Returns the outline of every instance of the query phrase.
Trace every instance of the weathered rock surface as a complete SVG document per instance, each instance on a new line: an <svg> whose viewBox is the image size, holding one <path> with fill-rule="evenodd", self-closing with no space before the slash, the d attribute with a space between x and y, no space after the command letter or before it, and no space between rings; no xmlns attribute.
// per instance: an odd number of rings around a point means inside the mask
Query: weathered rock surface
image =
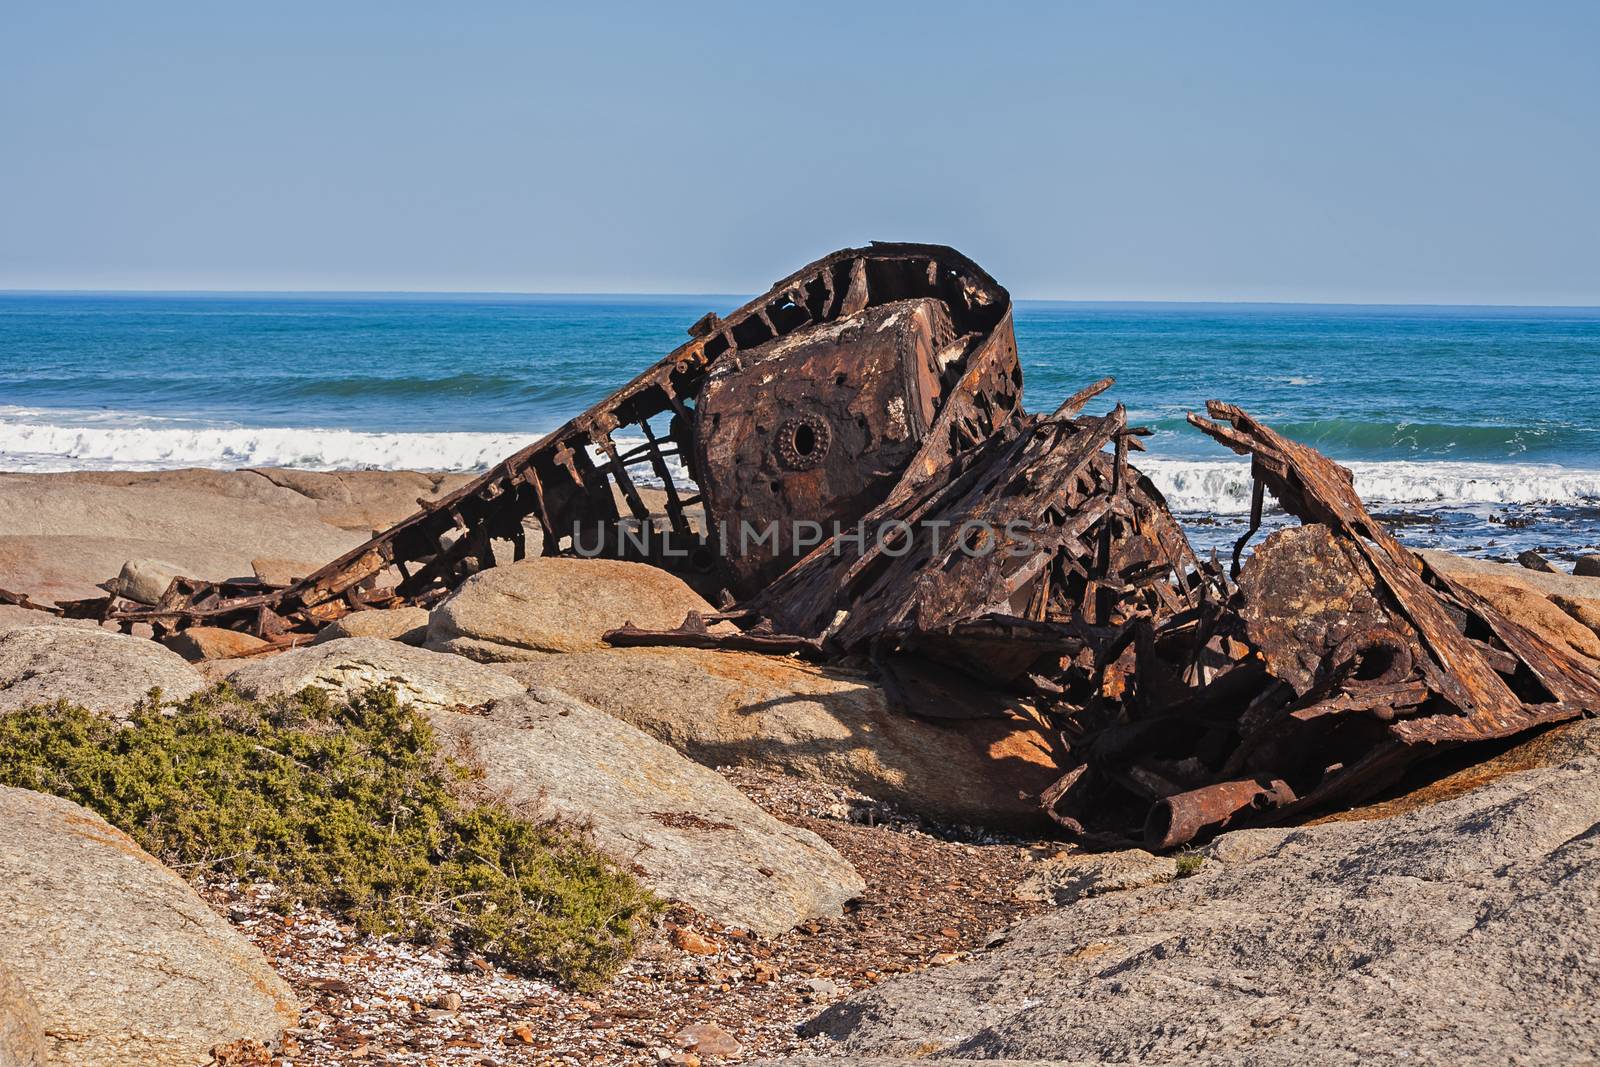
<svg viewBox="0 0 1600 1067"><path fill-rule="evenodd" d="M271 557L259 557L251 560L251 570L255 577L268 585L279 586L291 585L319 569L329 560L311 561L293 560Z"/></svg>
<svg viewBox="0 0 1600 1067"><path fill-rule="evenodd" d="M371 531L343 529L325 522L315 501L250 472L193 470L160 472L78 472L48 475L0 474L0 571L6 587L45 601L105 595L97 584L117 575L125 560L156 557L174 565L190 577L214 580L251 574L250 560L267 555L330 561L361 542Z"/></svg>
<svg viewBox="0 0 1600 1067"><path fill-rule="evenodd" d="M967 720L946 724L912 718L888 709L882 690L861 674L815 667L797 661L754 654L679 648L609 648L502 665L502 669L527 682L559 689L637 727L707 766L747 766L775 770L844 786L918 814L962 822L1035 826L1043 821L1034 797L1059 776L1044 732L1021 719Z"/></svg>
<svg viewBox="0 0 1600 1067"><path fill-rule="evenodd" d="M0 631L20 628L44 626L65 626L83 629L100 629L99 625L93 620L81 619L67 619L48 613L6 604L0 604Z"/></svg>
<svg viewBox="0 0 1600 1067"><path fill-rule="evenodd" d="M1560 573L1557 568L1538 552L1533 550L1525 550L1517 555L1517 563L1524 568L1545 573Z"/></svg>
<svg viewBox="0 0 1600 1067"><path fill-rule="evenodd" d="M742 1050L740 1043L727 1031L714 1023L692 1023L673 1034L673 1042L683 1048L700 1056L713 1057L736 1057Z"/></svg>
<svg viewBox="0 0 1600 1067"><path fill-rule="evenodd" d="M372 609L353 612L329 624L319 631L311 643L317 644L342 638L363 637L399 641L406 644L421 646L426 639L430 613L421 607L400 607L392 609Z"/></svg>
<svg viewBox="0 0 1600 1067"><path fill-rule="evenodd" d="M1453 555L1444 551L1424 549L1417 553L1434 569L1453 578L1466 574L1517 581L1548 596L1558 594L1581 599L1600 599L1600 578L1534 571L1514 564L1507 564Z"/></svg>
<svg viewBox="0 0 1600 1067"><path fill-rule="evenodd" d="M1589 658L1595 658L1596 646L1570 624L1549 614L1548 610L1530 600L1530 595L1540 596L1583 628L1600 638L1600 576L1539 572L1520 567L1458 557L1435 551L1425 551L1420 554L1435 569L1477 592L1509 614L1520 611L1525 617L1521 621L1546 630L1548 634Z"/></svg>
<svg viewBox="0 0 1600 1067"><path fill-rule="evenodd" d="M1580 624L1600 636L1600 599L1581 599L1553 593L1550 598L1551 602Z"/></svg>
<svg viewBox="0 0 1600 1067"><path fill-rule="evenodd" d="M671 628L681 624L689 611L708 613L715 609L679 579L660 569L644 564L595 559L537 557L487 570L469 579L432 612L427 647L491 661L517 660L544 652L566 652L603 647L601 634L630 622L642 628Z"/></svg>
<svg viewBox="0 0 1600 1067"><path fill-rule="evenodd" d="M496 702L480 713L437 711L429 716L442 737L454 740L471 763L484 769L483 789L491 795L587 825L596 844L662 896L687 903L712 918L772 937L810 918L838 913L845 902L864 891L864 881L848 863L814 833L785 824L764 812L713 771L700 766L629 725L562 694L537 689L524 696Z"/></svg>
<svg viewBox="0 0 1600 1067"><path fill-rule="evenodd" d="M322 522L343 529L365 534L390 527L417 512L420 500L436 500L471 480L474 475L407 471L313 471L283 468L250 468L235 473L258 477L309 502ZM315 557L320 564L334 557Z"/></svg>
<svg viewBox="0 0 1600 1067"><path fill-rule="evenodd" d="M1590 554L1579 557L1575 562L1573 572L1574 576L1600 578L1600 554Z"/></svg>
<svg viewBox="0 0 1600 1067"><path fill-rule="evenodd" d="M300 648L245 664L228 676L232 684L247 696L259 697L295 693L308 686L326 689L336 696L348 696L372 687L393 686L400 700L426 710L480 705L488 701L523 694L526 685L505 674L466 659L375 638L346 638Z"/></svg>
<svg viewBox="0 0 1600 1067"><path fill-rule="evenodd" d="M268 642L247 633L214 627L189 627L165 640L166 646L179 654L186 660L192 662L239 657L269 648Z"/></svg>
<svg viewBox="0 0 1600 1067"><path fill-rule="evenodd" d="M174 579L183 575L182 567L159 559L141 558L125 561L117 576L109 583L117 595L144 605L157 605Z"/></svg>
<svg viewBox="0 0 1600 1067"><path fill-rule="evenodd" d="M1170 881L1178 876L1178 862L1174 857L1154 855L1143 850L1124 850L1092 855L1070 853L1039 860L1015 892L1019 899L1047 901L1059 905L1067 905L1085 897L1145 887Z"/></svg>
<svg viewBox="0 0 1600 1067"><path fill-rule="evenodd" d="M0 1067L45 1067L47 1051L42 1023L37 1007L19 979L5 965L0 965Z"/></svg>
<svg viewBox="0 0 1600 1067"><path fill-rule="evenodd" d="M994 1060L1273 1065L1394 1062L1472 1064L1593 1062L1600 1054L1590 991L1600 979L1600 723L1585 722L1562 732L1566 763L1506 775L1467 794L1385 820L1339 822L1295 829L1252 830L1238 850L1223 835L1198 873L1166 884L1096 896L1012 928L1004 945L971 961L888 983L824 1011L811 1028L836 1038L846 1056Z"/></svg>
<svg viewBox="0 0 1600 1067"><path fill-rule="evenodd" d="M167 699L181 699L203 687L203 679L180 655L150 640L98 629L46 625L0 631L0 712L12 711L25 706L64 699L104 715L123 717L154 687L159 687Z"/></svg>
<svg viewBox="0 0 1600 1067"><path fill-rule="evenodd" d="M240 1038L271 1042L299 1018L294 995L253 946L206 906L189 886L99 817L63 799L18 789L0 788L0 964L22 984L42 1020L52 1067L124 1067L128 1065L195 1067L208 1062L211 1047Z"/></svg>
<svg viewBox="0 0 1600 1067"><path fill-rule="evenodd" d="M1513 621L1539 633L1546 638L1595 663L1600 663L1600 636L1579 621L1544 594L1521 583L1496 577L1477 574L1461 574L1452 578L1462 586L1481 596Z"/></svg>

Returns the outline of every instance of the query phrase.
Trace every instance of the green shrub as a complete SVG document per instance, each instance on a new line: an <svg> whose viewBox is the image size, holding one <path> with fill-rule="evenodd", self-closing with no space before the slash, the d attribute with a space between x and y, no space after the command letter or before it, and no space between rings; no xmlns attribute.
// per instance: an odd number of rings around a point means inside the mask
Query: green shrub
<svg viewBox="0 0 1600 1067"><path fill-rule="evenodd" d="M1176 856L1176 876L1180 878L1187 877L1197 873L1202 867L1205 861L1204 855L1198 851L1183 851Z"/></svg>
<svg viewBox="0 0 1600 1067"><path fill-rule="evenodd" d="M293 898L340 912L362 931L430 940L443 937L516 967L589 990L605 980L630 955L638 935L660 904L627 875L566 828L517 816L499 805L466 802L459 787L471 772L443 757L428 721L380 689L339 704L317 690L258 703L221 686L171 706L148 701L124 727L62 702L0 716L0 783L63 796L99 813L169 865L216 869L240 877L270 880Z"/></svg>

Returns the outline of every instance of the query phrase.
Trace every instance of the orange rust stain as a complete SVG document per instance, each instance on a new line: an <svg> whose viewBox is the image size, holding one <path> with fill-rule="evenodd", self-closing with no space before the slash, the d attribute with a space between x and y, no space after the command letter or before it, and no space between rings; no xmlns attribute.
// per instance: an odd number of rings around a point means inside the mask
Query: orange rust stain
<svg viewBox="0 0 1600 1067"><path fill-rule="evenodd" d="M1564 761L1564 736L1579 723L1569 723L1547 730L1489 759L1406 789L1403 793L1347 810L1333 812L1308 821L1308 825L1344 821L1365 821L1386 818L1459 797L1491 783L1508 774L1552 765Z"/></svg>
<svg viewBox="0 0 1600 1067"><path fill-rule="evenodd" d="M98 819L72 813L63 816L68 832L83 839L108 846L144 862L155 863L157 862L124 833Z"/></svg>
<svg viewBox="0 0 1600 1067"><path fill-rule="evenodd" d="M1090 943L1075 950L1066 957L1067 962L1087 962L1103 955L1115 948L1111 943Z"/></svg>

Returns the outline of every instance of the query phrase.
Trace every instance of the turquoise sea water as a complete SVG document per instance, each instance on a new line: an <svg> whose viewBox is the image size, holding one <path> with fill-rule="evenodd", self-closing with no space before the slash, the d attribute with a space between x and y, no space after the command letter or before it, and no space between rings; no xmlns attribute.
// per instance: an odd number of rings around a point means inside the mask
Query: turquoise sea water
<svg viewBox="0 0 1600 1067"><path fill-rule="evenodd" d="M0 469L271 465L467 469L484 466L583 409L683 340L685 328L707 310L727 312L740 297L0 294ZM1248 484L1236 459L1184 425L1182 415L1212 397L1231 400L1350 465L1374 510L1406 513L1406 536L1488 553L1530 543L1567 554L1600 541L1600 309L1560 309L1047 303L1023 301L1015 313L1029 408L1047 410L1084 383L1109 374L1119 381L1110 396L1156 432L1143 463L1186 516L1222 515L1224 528L1248 505Z"/></svg>

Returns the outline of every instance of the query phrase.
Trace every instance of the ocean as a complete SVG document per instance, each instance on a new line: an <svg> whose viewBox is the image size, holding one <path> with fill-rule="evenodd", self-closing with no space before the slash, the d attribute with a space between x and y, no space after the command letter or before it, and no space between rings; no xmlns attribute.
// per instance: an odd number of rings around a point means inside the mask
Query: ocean
<svg viewBox="0 0 1600 1067"><path fill-rule="evenodd" d="M745 299L737 296L0 294L0 470L149 469L184 466L473 470L491 464L591 405L684 339L686 327L707 311L727 312ZM1029 410L1049 410L1076 388L1107 374L1118 380L1105 402L1126 404L1133 420L1155 431L1134 461L1157 481L1201 548L1226 546L1237 534L1249 505L1248 466L1187 426L1182 416L1212 398L1232 401L1353 468L1363 498L1408 542L1501 559L1531 547L1561 561L1600 548L1600 309L1202 304L1117 304L1020 301L1015 320Z"/></svg>

